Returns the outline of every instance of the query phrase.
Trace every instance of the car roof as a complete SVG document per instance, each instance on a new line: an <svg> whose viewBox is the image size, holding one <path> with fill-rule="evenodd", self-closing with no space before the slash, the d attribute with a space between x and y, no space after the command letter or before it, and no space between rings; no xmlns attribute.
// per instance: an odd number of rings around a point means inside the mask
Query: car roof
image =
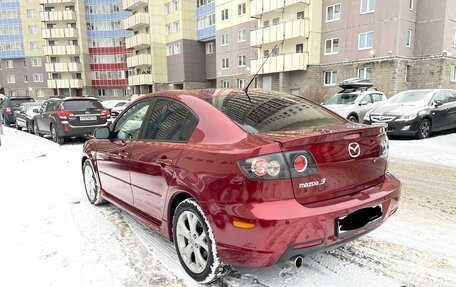
<svg viewBox="0 0 456 287"><path fill-rule="evenodd" d="M64 98L60 97L52 97L54 98L50 98L46 101L53 100L63 101L74 100L97 100L97 101L99 100L93 97L62 97Z"/></svg>

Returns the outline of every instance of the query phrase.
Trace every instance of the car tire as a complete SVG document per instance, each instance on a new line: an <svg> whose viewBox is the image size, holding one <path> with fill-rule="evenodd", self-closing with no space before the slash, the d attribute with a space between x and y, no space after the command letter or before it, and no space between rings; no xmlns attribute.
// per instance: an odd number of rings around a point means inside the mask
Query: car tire
<svg viewBox="0 0 456 287"><path fill-rule="evenodd" d="M221 263L218 257L214 235L207 219L198 203L193 199L186 199L179 204L176 209L173 218L173 237L174 243L179 260L185 271L195 280L200 283L209 283L215 281L222 276L229 272L230 267Z"/></svg>
<svg viewBox="0 0 456 287"><path fill-rule="evenodd" d="M16 120L15 127L17 130L22 130L22 127L19 126L17 122Z"/></svg>
<svg viewBox="0 0 456 287"><path fill-rule="evenodd" d="M421 139L429 138L431 134L432 123L431 122L429 119L426 118L422 120L419 126L419 127L416 138Z"/></svg>
<svg viewBox="0 0 456 287"><path fill-rule="evenodd" d="M32 134L34 133L33 128L33 126L31 122L26 122L26 129L28 132L28 133Z"/></svg>
<svg viewBox="0 0 456 287"><path fill-rule="evenodd" d="M357 115L352 115L354 114L350 115L347 117L348 120L354 123L358 123L359 121L357 117L355 116Z"/></svg>
<svg viewBox="0 0 456 287"><path fill-rule="evenodd" d="M83 175L85 190L86 190L86 194L90 203L94 205L100 205L106 202L101 196L100 192L100 188L98 187L97 182L95 176L95 172L91 163L89 159L88 159L84 162L83 167Z"/></svg>
<svg viewBox="0 0 456 287"><path fill-rule="evenodd" d="M58 136L56 131L54 123L53 125L52 123L50 129L51 133L51 137L54 142L60 145L64 143L64 138Z"/></svg>
<svg viewBox="0 0 456 287"><path fill-rule="evenodd" d="M33 124L34 126L34 134L41 137L43 136L39 131L37 122L35 120Z"/></svg>

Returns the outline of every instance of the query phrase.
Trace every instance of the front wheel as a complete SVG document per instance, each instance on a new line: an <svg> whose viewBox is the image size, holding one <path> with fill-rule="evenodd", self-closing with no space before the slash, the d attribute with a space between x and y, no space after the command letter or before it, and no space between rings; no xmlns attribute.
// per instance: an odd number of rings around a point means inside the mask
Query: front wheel
<svg viewBox="0 0 456 287"><path fill-rule="evenodd" d="M354 123L358 123L358 118L354 115L350 115L348 118L348 120Z"/></svg>
<svg viewBox="0 0 456 287"><path fill-rule="evenodd" d="M423 119L420 124L419 127L418 133L417 134L417 138L422 139L424 139L430 137L431 133L431 127L432 127L431 123L429 119Z"/></svg>
<svg viewBox="0 0 456 287"><path fill-rule="evenodd" d="M94 205L99 205L104 203L105 202L101 196L99 187L98 186L96 182L95 173L93 169L92 165L89 159L88 159L84 162L83 169L83 176L86 193L90 203Z"/></svg>
<svg viewBox="0 0 456 287"><path fill-rule="evenodd" d="M180 263L188 274L196 281L202 283L209 283L214 281L225 274L228 268L221 263L218 257L214 235L206 217L198 203L192 199L186 199L178 205L175 211L173 219L173 235L174 243Z"/></svg>

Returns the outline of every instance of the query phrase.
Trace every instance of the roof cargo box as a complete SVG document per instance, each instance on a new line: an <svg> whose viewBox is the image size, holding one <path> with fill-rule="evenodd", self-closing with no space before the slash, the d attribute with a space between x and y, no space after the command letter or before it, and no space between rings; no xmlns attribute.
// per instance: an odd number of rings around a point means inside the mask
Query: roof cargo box
<svg viewBox="0 0 456 287"><path fill-rule="evenodd" d="M350 89L365 88L369 88L373 86L374 85L371 79L351 78L352 79L347 79L341 82L339 85L342 89Z"/></svg>

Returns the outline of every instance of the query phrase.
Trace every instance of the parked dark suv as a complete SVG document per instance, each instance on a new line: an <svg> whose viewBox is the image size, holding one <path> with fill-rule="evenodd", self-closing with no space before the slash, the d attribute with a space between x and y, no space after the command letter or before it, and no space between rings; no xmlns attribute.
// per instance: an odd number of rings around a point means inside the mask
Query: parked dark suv
<svg viewBox="0 0 456 287"><path fill-rule="evenodd" d="M29 97L10 97L12 98L7 98L3 101L1 102L0 109L1 115L2 113L3 124L8 126L14 124L15 124L15 119L14 112L19 109L19 107L22 103L33 102L34 102L34 99Z"/></svg>
<svg viewBox="0 0 456 287"><path fill-rule="evenodd" d="M51 135L52 139L57 143L62 144L66 137L81 136L93 133L94 129L98 127L108 127L109 111L105 109L99 101L93 98L83 97L81 98L53 98L46 101L42 105L38 115L35 116L33 120L35 134L41 136L45 134Z"/></svg>

